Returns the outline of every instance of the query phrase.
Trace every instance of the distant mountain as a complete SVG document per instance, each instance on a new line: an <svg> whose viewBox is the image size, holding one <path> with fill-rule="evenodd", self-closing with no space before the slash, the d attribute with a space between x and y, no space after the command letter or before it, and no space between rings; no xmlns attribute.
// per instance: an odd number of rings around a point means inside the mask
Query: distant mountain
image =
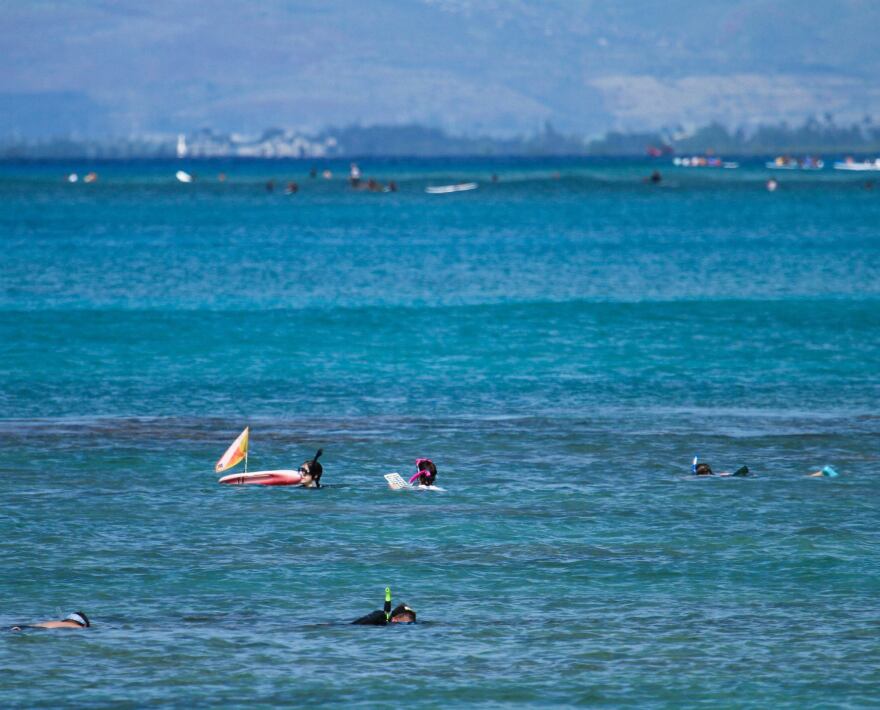
<svg viewBox="0 0 880 710"><path fill-rule="evenodd" d="M581 0L261 0L257 2L216 0L208 5L174 0L127 1L83 0L76 2L0 0L0 136L25 136L172 133L209 127L224 131L257 132L269 124L315 131L329 125L421 124L461 135L507 136L537 133L547 120L567 134L597 134L607 129L648 130L675 124L699 125L716 120L732 125L801 120L827 111L847 122L880 111L880 52L876 51L880 3L863 0Z"/></svg>

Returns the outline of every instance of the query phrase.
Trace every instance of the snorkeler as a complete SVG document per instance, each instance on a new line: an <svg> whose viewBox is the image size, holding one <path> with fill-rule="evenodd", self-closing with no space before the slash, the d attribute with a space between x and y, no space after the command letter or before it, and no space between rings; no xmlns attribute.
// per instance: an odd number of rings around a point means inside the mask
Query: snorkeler
<svg viewBox="0 0 880 710"><path fill-rule="evenodd" d="M87 628L91 626L90 622L85 613L81 611L77 611L69 614L59 621L49 621L39 622L32 624L25 624L15 625L10 628L11 631L20 631L25 628L42 628L46 629L65 628L76 629Z"/></svg>
<svg viewBox="0 0 880 710"><path fill-rule="evenodd" d="M692 463L692 474L699 476L712 476L717 475L720 477L743 477L748 476L750 472L747 466L743 466L732 473L726 472L720 472L715 475L708 463L698 463L698 457L695 456Z"/></svg>
<svg viewBox="0 0 880 710"><path fill-rule="evenodd" d="M828 477L833 478L839 476L838 472L830 465L825 465L821 469L811 473L807 474L809 478L810 477Z"/></svg>
<svg viewBox="0 0 880 710"><path fill-rule="evenodd" d="M309 461L303 463L299 470L302 476L301 483L301 487L312 488L320 488L320 479L323 473L323 467L318 461L324 450L318 449L314 457Z"/></svg>
<svg viewBox="0 0 880 710"><path fill-rule="evenodd" d="M437 468L431 460L426 458L420 458L416 460L417 471L409 480L409 484L412 485L417 481L419 485L426 486L430 486L434 485L437 475Z"/></svg>
<svg viewBox="0 0 880 710"><path fill-rule="evenodd" d="M391 604L391 594L390 587L386 587L384 607L382 610L376 610L368 614L353 621L352 624L359 625L377 625L382 626L394 623L416 623L416 612L405 604L399 604L392 611Z"/></svg>

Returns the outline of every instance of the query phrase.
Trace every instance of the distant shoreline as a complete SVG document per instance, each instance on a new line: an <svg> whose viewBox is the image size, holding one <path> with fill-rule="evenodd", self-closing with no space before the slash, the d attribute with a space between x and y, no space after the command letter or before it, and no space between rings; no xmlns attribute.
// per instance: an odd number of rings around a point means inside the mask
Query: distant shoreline
<svg viewBox="0 0 880 710"><path fill-rule="evenodd" d="M172 136L86 137L60 136L30 139L8 135L0 139L0 161L21 160L253 160L326 161L343 160L537 159L611 158L624 159L697 155L772 159L778 156L846 156L873 157L880 153L880 126L867 116L861 123L838 125L830 118L822 122L809 118L800 126L766 124L749 129L728 127L716 122L692 129L674 128L640 131L609 131L597 138L560 133L549 123L533 135L503 138L487 135L453 135L437 128L419 125L348 126L307 133L294 129L270 128L257 135L228 134L207 129Z"/></svg>
<svg viewBox="0 0 880 710"><path fill-rule="evenodd" d="M387 164L406 163L483 163L503 165L510 162L539 164L558 163L593 163L597 164L624 163L673 167L672 158L702 153L677 153L659 157L628 154L609 155L571 154L531 155L525 154L487 155L480 154L444 155L390 155L372 154L316 158L300 157L261 157L221 156L177 158L173 156L95 156L89 155L53 157L35 156L0 156L0 165L79 164L86 162L93 164L169 164L182 165L257 164L293 164L320 167L335 165L347 167L350 162ZM873 159L880 153L878 149L857 151L830 151L819 153L810 153L806 151L782 151L767 153L706 153L749 164L770 161L781 155L799 156L812 155L825 158L827 171L831 168L827 161L851 157L856 160Z"/></svg>

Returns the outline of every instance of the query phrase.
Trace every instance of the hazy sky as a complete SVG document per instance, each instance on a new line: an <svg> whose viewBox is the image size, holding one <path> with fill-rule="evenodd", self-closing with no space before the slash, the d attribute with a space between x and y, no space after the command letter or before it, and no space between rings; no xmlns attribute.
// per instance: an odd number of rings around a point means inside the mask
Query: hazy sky
<svg viewBox="0 0 880 710"><path fill-rule="evenodd" d="M209 3L178 0L0 0L0 134L49 135L71 132L113 134L186 131L204 127L252 132L272 126L315 128L331 125L420 122L460 132L505 134L533 131L548 119L565 132L592 134L611 128L634 129L721 119L730 124L786 119L793 122L829 111L843 121L880 113L879 1L875 0L405 0L215 0Z"/></svg>

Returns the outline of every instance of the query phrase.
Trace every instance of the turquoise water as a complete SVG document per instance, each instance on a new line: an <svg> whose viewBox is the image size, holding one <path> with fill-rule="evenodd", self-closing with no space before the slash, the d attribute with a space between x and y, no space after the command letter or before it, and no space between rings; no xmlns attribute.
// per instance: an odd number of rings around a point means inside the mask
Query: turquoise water
<svg viewBox="0 0 880 710"><path fill-rule="evenodd" d="M650 163L497 161L363 163L364 174L398 181L399 193L351 192L342 179L310 181L305 163L193 163L194 185L174 183L175 163L0 165L0 451L3 627L83 608L95 624L88 632L28 632L0 637L3 701L6 706L277 705L562 705L666 707L862 707L876 704L880 688L880 516L877 511L880 464L880 190L841 173L783 175L777 193L766 193L763 168L712 172L664 167L662 186L646 185ZM252 426L250 468L296 467L322 445L326 489L219 488L212 465L245 424ZM345 623L381 605L385 585L420 613L414 628L353 627ZM411 471L418 455L434 458L445 493L390 493L381 474ZM719 470L749 465L754 478L695 480L687 475L695 452ZM424 195L424 186L466 179L483 183L475 193ZM96 184L64 184L65 172L98 170ZM842 474L835 480L804 478L827 462ZM290 178L301 184L293 197L279 189Z"/></svg>

